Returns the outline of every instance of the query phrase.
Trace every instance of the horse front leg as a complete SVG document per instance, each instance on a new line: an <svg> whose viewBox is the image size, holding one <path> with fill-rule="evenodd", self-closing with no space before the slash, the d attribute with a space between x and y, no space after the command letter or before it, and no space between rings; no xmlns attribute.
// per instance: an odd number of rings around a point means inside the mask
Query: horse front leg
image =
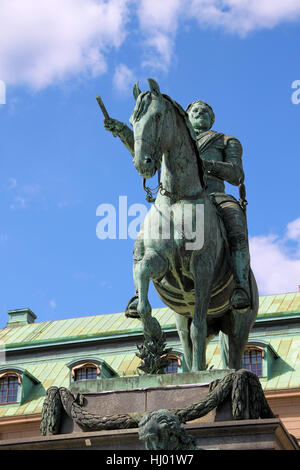
<svg viewBox="0 0 300 470"><path fill-rule="evenodd" d="M195 303L194 315L191 326L192 356L192 371L206 370L206 356L207 334L207 313L211 296L214 264L211 258L207 256L208 257L198 257L194 264Z"/></svg>
<svg viewBox="0 0 300 470"><path fill-rule="evenodd" d="M162 331L159 323L151 314L151 306L148 297L149 286L150 280L154 280L163 276L167 270L168 264L166 260L157 252L153 250L147 249L142 259L135 264L135 280L138 293L138 300L137 311L143 323L144 336L146 341L153 339L158 341L162 335Z"/></svg>

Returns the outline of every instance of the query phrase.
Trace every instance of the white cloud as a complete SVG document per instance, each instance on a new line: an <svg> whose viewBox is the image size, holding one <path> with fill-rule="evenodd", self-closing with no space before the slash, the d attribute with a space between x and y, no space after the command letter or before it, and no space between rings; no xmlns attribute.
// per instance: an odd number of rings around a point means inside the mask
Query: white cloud
<svg viewBox="0 0 300 470"><path fill-rule="evenodd" d="M107 55L121 46L128 35L131 40L137 40L144 49L141 65L167 71L174 57L176 34L181 25L189 25L196 20L200 27L212 27L242 36L258 29L270 29L284 22L294 22L300 20L300 0L217 0L56 0L0 0L0 79L9 84L26 84L36 89L41 89L53 83L78 76L99 76L107 71ZM138 18L139 28L133 29L129 21ZM117 86L121 84L116 74L115 81ZM131 30L135 33L130 35Z"/></svg>
<svg viewBox="0 0 300 470"><path fill-rule="evenodd" d="M145 39L145 52L148 57L144 60L143 65L149 65L153 68L168 69L172 61L176 34L180 24L187 24L196 19L200 27L211 27L244 36L253 30L273 28L283 22L300 21L300 0L294 0L241 0L163 0L140 0L138 14L141 30Z"/></svg>
<svg viewBox="0 0 300 470"><path fill-rule="evenodd" d="M189 14L198 20L200 25L214 26L221 27L228 31L244 35L254 30L259 29L272 28L283 22L290 22L299 20L300 16L300 4L299 0L200 0L191 0L190 4Z"/></svg>
<svg viewBox="0 0 300 470"><path fill-rule="evenodd" d="M121 92L127 92L133 85L136 80L135 73L124 64L119 64L115 69L113 80L114 86Z"/></svg>
<svg viewBox="0 0 300 470"><path fill-rule="evenodd" d="M163 2L160 0L140 0L139 5L138 14L142 28L149 30L154 29L152 30L158 29L167 33L173 32L177 25L179 18L179 16L183 9L185 4L190 3L185 0L164 0Z"/></svg>
<svg viewBox="0 0 300 470"><path fill-rule="evenodd" d="M55 299L51 299L49 302L50 307L53 309L55 309L57 305L56 302L56 300Z"/></svg>
<svg viewBox="0 0 300 470"><path fill-rule="evenodd" d="M26 83L38 90L58 80L66 79L75 75L90 73L93 77L106 72L106 65L105 54L110 47L118 48L124 40L126 34L125 29L128 11L128 0L24 0L1 0L0 9L0 62L1 78L8 84Z"/></svg>
<svg viewBox="0 0 300 470"><path fill-rule="evenodd" d="M173 37L170 37L166 34L157 31L157 32L148 38L145 44L149 49L147 53L147 59L143 60L142 66L149 66L153 69L159 69L157 70L167 71L171 63L173 57L174 41Z"/></svg>
<svg viewBox="0 0 300 470"><path fill-rule="evenodd" d="M289 223L287 227L286 238L292 240L296 240L294 241L300 242L300 218L297 219Z"/></svg>
<svg viewBox="0 0 300 470"><path fill-rule="evenodd" d="M280 237L276 235L250 237L249 244L250 244L251 262L252 268L256 278L259 290L261 294L273 294L297 291L300 284L300 218L299 218L288 224L284 237Z"/></svg>
<svg viewBox="0 0 300 470"><path fill-rule="evenodd" d="M186 4L190 2L186 0L157 0L141 0L139 4L138 15L140 24L140 28L143 34L147 58L143 61L142 65L151 67L155 69L167 70L171 62L173 54L174 39L182 12Z"/></svg>

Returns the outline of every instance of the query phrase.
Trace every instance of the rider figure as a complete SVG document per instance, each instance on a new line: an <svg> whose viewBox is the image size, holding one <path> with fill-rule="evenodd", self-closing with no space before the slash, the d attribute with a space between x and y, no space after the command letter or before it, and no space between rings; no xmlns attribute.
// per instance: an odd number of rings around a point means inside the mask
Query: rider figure
<svg viewBox="0 0 300 470"><path fill-rule="evenodd" d="M250 307L250 294L249 279L250 261L246 215L244 209L234 197L226 194L224 181L236 186L243 184L244 176L242 164L242 145L236 138L210 130L213 125L215 118L212 108L206 103L202 101L195 101L188 106L186 111L196 134L199 152L205 169L207 190L216 204L219 213L224 223L230 248L232 268L236 287L231 297L231 304L236 310Z"/></svg>
<svg viewBox="0 0 300 470"><path fill-rule="evenodd" d="M246 217L244 209L234 197L226 194L224 181L236 186L243 184L244 176L242 164L242 146L236 138L210 130L213 125L215 118L212 108L206 103L202 101L195 101L188 106L186 111L196 134L199 152L203 162L206 179L207 190L217 207L224 224L230 249L232 269L236 287L231 297L231 304L234 309L239 310L247 308L251 305L249 281L250 260ZM118 136L134 157L134 140L133 133L126 124L110 118L104 120L104 125L107 130ZM125 313L127 317L139 318L137 307L138 291L128 304ZM134 262L138 262L142 257L139 241L137 238L134 249Z"/></svg>

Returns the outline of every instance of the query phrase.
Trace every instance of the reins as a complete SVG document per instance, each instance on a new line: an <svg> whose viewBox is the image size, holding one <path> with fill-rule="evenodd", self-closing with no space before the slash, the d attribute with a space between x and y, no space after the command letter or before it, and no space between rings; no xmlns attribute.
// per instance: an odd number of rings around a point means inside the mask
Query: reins
<svg viewBox="0 0 300 470"><path fill-rule="evenodd" d="M158 171L158 184L155 188L151 188L147 186L146 185L146 180L147 179L143 178L143 189L145 190L146 194L146 198L147 202L151 203L155 202L156 198L153 193L155 193L156 196L159 190L160 191L162 187L160 180L160 168Z"/></svg>

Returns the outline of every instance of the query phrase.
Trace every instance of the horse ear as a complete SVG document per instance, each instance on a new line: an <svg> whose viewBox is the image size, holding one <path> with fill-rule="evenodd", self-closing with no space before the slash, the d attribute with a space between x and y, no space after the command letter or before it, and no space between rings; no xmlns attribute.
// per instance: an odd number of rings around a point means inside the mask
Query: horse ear
<svg viewBox="0 0 300 470"><path fill-rule="evenodd" d="M133 95L135 99L136 101L138 97L141 93L141 90L140 90L138 82L137 81L134 85L133 90Z"/></svg>
<svg viewBox="0 0 300 470"><path fill-rule="evenodd" d="M147 80L149 84L150 88L150 91L156 95L156 96L160 96L161 94L160 89L158 84L154 79L148 78Z"/></svg>

